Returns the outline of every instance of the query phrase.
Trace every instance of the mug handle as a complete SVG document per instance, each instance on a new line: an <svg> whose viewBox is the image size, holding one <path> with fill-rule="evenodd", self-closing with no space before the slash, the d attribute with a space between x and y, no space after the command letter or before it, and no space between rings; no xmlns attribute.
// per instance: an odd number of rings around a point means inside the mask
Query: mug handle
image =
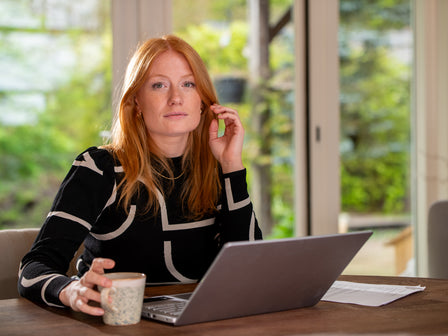
<svg viewBox="0 0 448 336"><path fill-rule="evenodd" d="M112 287L108 288L103 288L101 291L101 302L105 307L105 308L114 312L118 312L118 311L117 307L113 305L112 300L112 299L110 296L110 291L113 294L117 291L115 287Z"/></svg>

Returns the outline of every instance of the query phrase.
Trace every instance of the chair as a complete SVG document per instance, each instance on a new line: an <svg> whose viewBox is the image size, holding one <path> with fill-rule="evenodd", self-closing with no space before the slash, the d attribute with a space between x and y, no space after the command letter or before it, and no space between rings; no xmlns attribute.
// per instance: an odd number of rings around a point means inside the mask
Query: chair
<svg viewBox="0 0 448 336"><path fill-rule="evenodd" d="M429 258L428 269L429 277L436 278L448 279L448 200L441 200L443 201L438 201L432 204L429 210L428 219L428 260Z"/></svg>
<svg viewBox="0 0 448 336"><path fill-rule="evenodd" d="M39 229L29 228L25 229L12 229L0 230L0 251L1 255L0 264L0 299L6 299L19 297L17 288L19 264L24 255L29 251L33 243L39 232ZM75 262L84 248L82 244L71 263L67 274L70 275L76 274Z"/></svg>
<svg viewBox="0 0 448 336"><path fill-rule="evenodd" d="M19 264L24 255L28 252L40 229L29 229L19 229L15 230L11 229L5 230L0 230L1 267L0 278L0 299L5 299L17 297L19 296L17 288Z"/></svg>

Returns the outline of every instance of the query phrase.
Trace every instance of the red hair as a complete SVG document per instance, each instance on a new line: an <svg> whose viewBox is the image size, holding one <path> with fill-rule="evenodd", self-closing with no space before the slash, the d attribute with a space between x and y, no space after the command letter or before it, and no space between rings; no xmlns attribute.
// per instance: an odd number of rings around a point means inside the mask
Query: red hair
<svg viewBox="0 0 448 336"><path fill-rule="evenodd" d="M190 133L183 159L183 168L189 175L182 187L182 203L187 205L192 218L200 218L205 214L215 211L221 187L218 171L219 166L209 147L209 126L215 115L210 111L210 105L218 101L215 89L204 63L198 53L185 41L173 35L168 35L161 38L150 39L140 45L129 62L124 80L120 102L113 124L110 144L105 147L110 149L123 166L125 176L119 185L122 191L120 201L127 210L132 197L138 190L142 182L149 195L149 200L146 211L153 207L158 210L157 191L163 192L160 183L156 177L154 162L156 162L173 176L170 166L165 158L152 140L148 133L142 117L137 112L135 101L136 94L145 82L146 76L156 58L166 51L172 50L184 56L191 68L194 77L197 90L202 102L202 113L200 122L197 128Z"/></svg>

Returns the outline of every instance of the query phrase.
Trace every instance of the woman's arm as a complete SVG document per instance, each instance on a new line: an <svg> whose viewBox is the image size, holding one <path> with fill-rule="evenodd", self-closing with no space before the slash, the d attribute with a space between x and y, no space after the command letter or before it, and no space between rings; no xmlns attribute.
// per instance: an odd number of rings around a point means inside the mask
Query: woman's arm
<svg viewBox="0 0 448 336"><path fill-rule="evenodd" d="M54 201L52 208L45 221L36 240L31 249L24 257L20 267L18 288L21 295L31 300L54 306L64 306L59 297L60 291L75 279L66 276L67 269L75 253L94 224L96 219L104 208L113 193L114 187L114 165L112 157L107 151L95 148L91 148L77 157L62 184Z"/></svg>
<svg viewBox="0 0 448 336"><path fill-rule="evenodd" d="M212 153L219 162L224 173L222 182L223 188L223 194L221 198L223 202L219 217L221 225L221 244L229 241L262 239L262 234L257 221L247 189L246 176L246 171L242 162L242 153L244 138L244 129L237 111L233 109L216 104L209 107L216 114L217 118L224 121L225 128L223 136L218 137L218 130L219 126L217 120L213 120L210 125L209 134L209 142Z"/></svg>
<svg viewBox="0 0 448 336"><path fill-rule="evenodd" d="M219 215L219 221L221 224L221 244L231 241L248 240L253 240L262 239L262 233L259 227L247 189L246 176L246 169L223 175L223 183L222 208Z"/></svg>

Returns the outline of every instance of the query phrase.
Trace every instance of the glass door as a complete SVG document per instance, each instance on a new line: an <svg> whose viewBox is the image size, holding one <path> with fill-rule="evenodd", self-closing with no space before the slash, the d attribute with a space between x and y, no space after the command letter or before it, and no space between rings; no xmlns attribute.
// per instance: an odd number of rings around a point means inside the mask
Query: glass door
<svg viewBox="0 0 448 336"><path fill-rule="evenodd" d="M339 220L339 232L372 229L374 234L344 273L359 274L392 275L414 275L413 242L413 231L411 225L410 179L411 119L411 90L413 54L413 42L411 24L411 0L378 1L356 0L339 0L340 125L340 158L341 212Z"/></svg>

